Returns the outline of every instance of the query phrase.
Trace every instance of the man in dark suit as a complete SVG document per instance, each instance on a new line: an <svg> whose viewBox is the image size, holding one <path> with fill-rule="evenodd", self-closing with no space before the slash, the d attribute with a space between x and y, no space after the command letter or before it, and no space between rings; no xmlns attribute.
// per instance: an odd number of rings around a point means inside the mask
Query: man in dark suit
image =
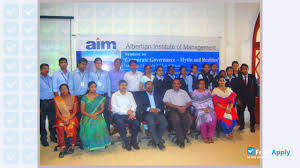
<svg viewBox="0 0 300 168"><path fill-rule="evenodd" d="M167 121L163 113L164 111L164 104L162 100L162 96L153 91L153 82L149 81L145 83L145 87L146 91L142 92L141 91L140 99L141 97L140 104L141 108L143 111L143 117L147 123L152 140L155 146L159 146L157 147L161 150L164 150L165 148L162 137L167 127ZM158 125L155 125L157 121ZM157 130L156 126L158 126Z"/></svg>
<svg viewBox="0 0 300 168"><path fill-rule="evenodd" d="M258 96L259 92L259 88L258 83L255 76L251 74L248 74L248 65L246 64L242 64L240 69L241 69L242 74L238 79L239 83L237 86L236 90L238 97L238 108L237 106L238 111L239 123L240 125L239 130L243 130L245 125L244 118L244 112L247 105L248 110L250 113L250 128L251 132L255 132L255 128L254 127L256 122L255 120L255 116L254 112L255 108L255 98Z"/></svg>

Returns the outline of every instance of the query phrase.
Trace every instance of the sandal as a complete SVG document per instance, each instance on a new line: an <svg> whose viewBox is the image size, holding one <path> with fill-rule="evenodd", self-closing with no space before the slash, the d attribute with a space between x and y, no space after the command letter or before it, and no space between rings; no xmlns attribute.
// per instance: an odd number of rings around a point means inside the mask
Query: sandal
<svg viewBox="0 0 300 168"><path fill-rule="evenodd" d="M210 141L206 138L204 138L204 141L207 145L209 142Z"/></svg>
<svg viewBox="0 0 300 168"><path fill-rule="evenodd" d="M73 154L74 153L74 149L73 148L69 148L68 150L68 154Z"/></svg>
<svg viewBox="0 0 300 168"><path fill-rule="evenodd" d="M59 154L59 158L64 158L64 152L60 152Z"/></svg>
<svg viewBox="0 0 300 168"><path fill-rule="evenodd" d="M211 138L209 138L209 142L212 143L214 143L214 140Z"/></svg>
<svg viewBox="0 0 300 168"><path fill-rule="evenodd" d="M231 138L229 134L225 134L225 137L228 139L232 139L232 136Z"/></svg>

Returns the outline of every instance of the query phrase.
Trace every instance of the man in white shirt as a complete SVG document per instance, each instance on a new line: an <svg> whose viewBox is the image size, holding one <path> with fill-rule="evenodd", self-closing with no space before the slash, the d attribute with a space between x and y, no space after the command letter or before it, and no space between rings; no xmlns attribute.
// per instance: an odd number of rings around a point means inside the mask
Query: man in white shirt
<svg viewBox="0 0 300 168"><path fill-rule="evenodd" d="M173 88L168 90L167 91L164 96L163 101L166 105L168 107L169 115L171 119L172 125L175 129L176 135L177 141L176 139L177 144L180 148L184 148L185 145L184 142L187 133L190 127L191 123L190 114L189 116L188 109L192 103L191 99L186 91L180 89L181 84L179 79L175 79L174 81L173 79Z"/></svg>
<svg viewBox="0 0 300 168"><path fill-rule="evenodd" d="M140 80L143 75L143 73L139 71L137 71L137 61L135 60L130 60L129 65L131 70L124 75L124 80L128 83L127 90L131 92L132 92L133 95L136 101L138 99L137 96L140 90L139 86L140 84Z"/></svg>
<svg viewBox="0 0 300 168"><path fill-rule="evenodd" d="M140 122L136 119L135 114L136 108L137 106L133 96L131 92L126 91L127 87L127 82L124 80L120 80L119 83L119 91L115 92L112 96L111 103L112 108L112 112L114 115L114 122L116 125L118 131L124 143L122 147L129 151L131 150L131 145L134 149L138 150L139 148L137 140L138 131L140 127ZM130 128L131 135L130 140L126 135L126 128L125 124L128 124L129 130Z"/></svg>

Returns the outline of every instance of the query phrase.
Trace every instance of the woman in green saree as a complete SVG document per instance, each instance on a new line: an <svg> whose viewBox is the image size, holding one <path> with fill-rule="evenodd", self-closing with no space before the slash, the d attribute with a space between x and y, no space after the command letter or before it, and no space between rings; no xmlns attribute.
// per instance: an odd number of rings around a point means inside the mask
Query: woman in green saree
<svg viewBox="0 0 300 168"><path fill-rule="evenodd" d="M83 147L91 151L104 148L109 145L111 143L109 134L107 128L103 113L104 109L104 107L105 97L102 96L96 93L96 83L92 81L88 83L88 90L87 94L82 97L81 102L81 109L82 117L80 123L80 137L83 144Z"/></svg>

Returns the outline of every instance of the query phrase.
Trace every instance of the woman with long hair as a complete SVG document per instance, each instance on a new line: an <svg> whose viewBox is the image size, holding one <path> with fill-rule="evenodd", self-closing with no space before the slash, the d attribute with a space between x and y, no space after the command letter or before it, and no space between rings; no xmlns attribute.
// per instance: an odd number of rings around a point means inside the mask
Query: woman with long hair
<svg viewBox="0 0 300 168"><path fill-rule="evenodd" d="M213 143L213 137L216 127L217 118L214 109L211 92L207 89L205 87L205 81L201 78L198 83L198 88L193 91L191 95L192 99L192 105L195 107L197 119L196 117L196 129L201 130L201 134L203 139L205 143Z"/></svg>
<svg viewBox="0 0 300 168"><path fill-rule="evenodd" d="M161 65L157 65L159 66L156 66L155 70L155 74L153 82L154 90L154 92L160 94L158 95L164 96L164 94L166 91L166 90L163 80L164 80L163 73L163 67Z"/></svg>
<svg viewBox="0 0 300 168"><path fill-rule="evenodd" d="M172 89L172 85L174 78L175 80L175 74L174 76L175 71L174 67L171 65L167 67L167 71L164 78L164 83L166 90L171 89Z"/></svg>
<svg viewBox="0 0 300 168"><path fill-rule="evenodd" d="M188 85L188 77L186 73L187 73L187 68L185 66L181 66L179 69L180 73L178 79L180 80L181 86L180 88L184 90L189 94Z"/></svg>
<svg viewBox="0 0 300 168"><path fill-rule="evenodd" d="M57 133L58 141L58 145L60 149L59 158L63 158L65 153L71 154L74 153L77 135L77 130L76 130L79 125L79 123L77 119L76 114L78 111L78 104L76 96L71 95L69 91L69 88L67 84L61 84L59 88L61 95L54 98L55 107L56 115L56 125L55 125ZM64 137L65 139L65 134L66 132L66 137L71 137L71 147L67 149L66 150L65 142Z"/></svg>
<svg viewBox="0 0 300 168"><path fill-rule="evenodd" d="M81 109L82 117L80 123L80 137L83 144L83 147L86 148L91 151L104 148L109 145L111 143L109 134L103 114L104 108L105 97L102 96L96 93L96 88L97 86L95 82L92 81L88 83L88 89L87 94L82 97L81 102Z"/></svg>
<svg viewBox="0 0 300 168"><path fill-rule="evenodd" d="M212 93L214 105L215 113L216 111L217 118L220 123L225 135L228 139L232 139L233 136L232 131L238 119L238 117L236 111L234 107L235 99L237 95L233 92L231 88L225 86L226 81L224 76L220 76L219 80L218 81L219 86L215 88L214 89Z"/></svg>
<svg viewBox="0 0 300 168"><path fill-rule="evenodd" d="M145 91L145 83L149 81L153 82L154 78L154 77L151 73L151 66L149 65L145 65L144 68L144 74L141 78L140 80L140 84L139 88L140 86L140 91Z"/></svg>

